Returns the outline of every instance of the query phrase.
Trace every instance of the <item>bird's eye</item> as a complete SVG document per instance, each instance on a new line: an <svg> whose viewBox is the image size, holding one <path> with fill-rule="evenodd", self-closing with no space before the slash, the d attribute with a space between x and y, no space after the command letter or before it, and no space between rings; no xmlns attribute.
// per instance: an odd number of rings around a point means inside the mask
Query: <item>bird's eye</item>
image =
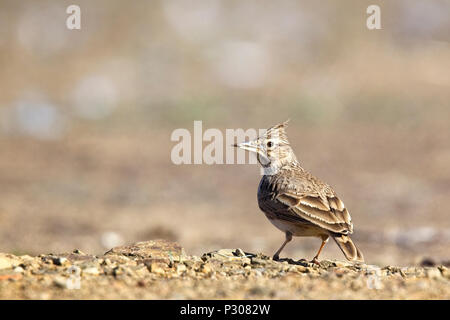
<svg viewBox="0 0 450 320"><path fill-rule="evenodd" d="M270 148L273 146L273 142L272 141L268 141L270 142L267 142L267 147Z"/></svg>

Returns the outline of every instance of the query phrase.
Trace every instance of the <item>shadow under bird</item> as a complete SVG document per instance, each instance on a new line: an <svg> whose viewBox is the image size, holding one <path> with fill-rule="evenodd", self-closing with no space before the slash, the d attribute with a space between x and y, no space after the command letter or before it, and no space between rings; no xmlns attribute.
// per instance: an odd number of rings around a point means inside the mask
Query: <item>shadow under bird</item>
<svg viewBox="0 0 450 320"><path fill-rule="evenodd" d="M302 237L320 237L322 243L312 262L318 264L318 258L329 237L333 238L348 260L362 262L364 261L363 255L350 238L349 234L353 233L353 225L350 214L344 204L331 187L317 178L301 167L291 147L286 134L287 121L270 128L261 136L255 140L237 144L233 146L256 153L258 161L265 171L258 188L258 205L272 224L285 233L285 241L272 258L277 261L281 252L287 243L291 241L293 236Z"/></svg>

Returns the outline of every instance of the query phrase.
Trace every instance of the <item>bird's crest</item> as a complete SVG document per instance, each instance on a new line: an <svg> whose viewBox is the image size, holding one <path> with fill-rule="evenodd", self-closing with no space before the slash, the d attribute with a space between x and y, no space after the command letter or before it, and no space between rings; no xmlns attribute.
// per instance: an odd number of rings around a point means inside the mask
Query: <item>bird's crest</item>
<svg viewBox="0 0 450 320"><path fill-rule="evenodd" d="M288 123L291 120L289 119L285 121L274 126L269 128L265 133L265 136L269 138L272 137L276 137L287 144L289 144L287 137L286 130Z"/></svg>

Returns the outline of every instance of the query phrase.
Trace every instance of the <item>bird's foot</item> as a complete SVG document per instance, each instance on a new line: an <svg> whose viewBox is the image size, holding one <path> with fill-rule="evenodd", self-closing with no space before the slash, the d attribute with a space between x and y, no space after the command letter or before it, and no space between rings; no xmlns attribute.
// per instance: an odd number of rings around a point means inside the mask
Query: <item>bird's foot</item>
<svg viewBox="0 0 450 320"><path fill-rule="evenodd" d="M272 259L272 260L277 261L279 261L280 260L279 255L274 255Z"/></svg>
<svg viewBox="0 0 450 320"><path fill-rule="evenodd" d="M320 266L320 263L317 257L314 257L310 262L312 263Z"/></svg>

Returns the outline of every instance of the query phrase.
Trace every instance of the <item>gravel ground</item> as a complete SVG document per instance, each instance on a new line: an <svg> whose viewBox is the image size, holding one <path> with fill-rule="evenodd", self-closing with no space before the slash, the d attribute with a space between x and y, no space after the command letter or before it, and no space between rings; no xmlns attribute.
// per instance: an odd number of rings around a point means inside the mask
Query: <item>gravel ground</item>
<svg viewBox="0 0 450 320"><path fill-rule="evenodd" d="M444 265L428 267L403 267L387 266L383 267L339 261L322 260L320 266L311 264L304 260L296 261L288 259L274 262L269 256L244 252L240 249L223 249L204 254L200 257L187 255L182 247L176 243L163 240L155 240L114 248L99 257L76 250L70 253L56 254L44 254L34 257L26 255L20 256L0 253L0 299L7 299L450 299L450 270Z"/></svg>

